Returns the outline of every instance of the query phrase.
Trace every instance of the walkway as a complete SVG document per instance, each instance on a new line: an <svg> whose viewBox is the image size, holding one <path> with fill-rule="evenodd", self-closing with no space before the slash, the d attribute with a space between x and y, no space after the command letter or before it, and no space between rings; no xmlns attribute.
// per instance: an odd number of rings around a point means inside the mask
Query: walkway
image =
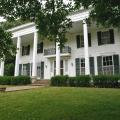
<svg viewBox="0 0 120 120"><path fill-rule="evenodd" d="M17 86L13 87L8 87L6 88L6 92L18 91L23 90L27 90L36 88L45 87L43 86Z"/></svg>

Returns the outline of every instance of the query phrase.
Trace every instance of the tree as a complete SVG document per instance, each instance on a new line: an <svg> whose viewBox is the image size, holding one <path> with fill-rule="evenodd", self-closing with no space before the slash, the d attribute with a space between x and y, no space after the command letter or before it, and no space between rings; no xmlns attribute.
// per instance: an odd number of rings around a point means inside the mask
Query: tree
<svg viewBox="0 0 120 120"><path fill-rule="evenodd" d="M117 27L119 27L120 29L120 0L105 0L107 1L103 0L73 0L75 1L75 5L78 10L79 8L83 7L87 9L90 8L91 10L91 11L90 15L93 20L97 21L97 23L102 25L106 27L112 26Z"/></svg>
<svg viewBox="0 0 120 120"><path fill-rule="evenodd" d="M49 40L56 41L54 42L59 41L61 46L64 44L67 39L66 40L65 34L70 27L71 29L72 24L71 20L67 18L67 16L72 9L71 2L65 3L64 0L27 0L19 0L21 1L13 0L4 0L0 2L0 15L9 20L14 20L18 18L24 20L28 20L28 19L33 22L35 22L36 26L37 27L42 38L46 38Z"/></svg>
<svg viewBox="0 0 120 120"><path fill-rule="evenodd" d="M4 27L0 26L0 58L4 59L5 57L6 55L6 57L10 55L13 55L15 52L15 46L13 44L11 36L12 38L12 34L10 32L6 32L3 28Z"/></svg>
<svg viewBox="0 0 120 120"><path fill-rule="evenodd" d="M72 23L71 21L67 16L72 10L73 7L72 6L70 1L66 2L64 1L66 0L8 0L2 0L0 3L0 15L7 19L11 21L12 20L19 19L17 18L24 20L28 19L36 24L36 26L38 29L39 34L43 39L47 39L51 41L58 42L60 47L63 47L65 42L67 41L66 36L66 31L72 27ZM56 63L56 67L59 66L58 64L60 64L60 60L57 65L57 62ZM60 59L60 54L59 57Z"/></svg>

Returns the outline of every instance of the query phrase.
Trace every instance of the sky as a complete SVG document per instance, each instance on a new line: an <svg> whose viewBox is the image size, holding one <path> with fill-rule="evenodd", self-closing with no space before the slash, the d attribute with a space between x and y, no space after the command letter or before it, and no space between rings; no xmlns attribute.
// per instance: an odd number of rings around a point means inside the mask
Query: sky
<svg viewBox="0 0 120 120"><path fill-rule="evenodd" d="M1 16L0 18L0 22L4 21L4 20Z"/></svg>

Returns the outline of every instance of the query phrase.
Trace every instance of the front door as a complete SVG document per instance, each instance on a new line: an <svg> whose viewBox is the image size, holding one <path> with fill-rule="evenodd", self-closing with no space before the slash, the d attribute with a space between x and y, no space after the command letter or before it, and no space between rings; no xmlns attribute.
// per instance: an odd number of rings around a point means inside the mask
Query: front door
<svg viewBox="0 0 120 120"><path fill-rule="evenodd" d="M37 64L37 77L41 79L44 79L44 62L43 61Z"/></svg>

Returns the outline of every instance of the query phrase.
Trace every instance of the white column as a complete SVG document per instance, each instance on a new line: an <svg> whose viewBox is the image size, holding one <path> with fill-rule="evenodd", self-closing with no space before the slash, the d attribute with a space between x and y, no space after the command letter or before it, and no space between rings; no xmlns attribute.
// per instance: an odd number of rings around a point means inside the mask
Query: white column
<svg viewBox="0 0 120 120"><path fill-rule="evenodd" d="M21 37L19 36L17 39L17 50L15 64L15 71L14 76L18 76L19 74L19 66L20 54L21 41Z"/></svg>
<svg viewBox="0 0 120 120"><path fill-rule="evenodd" d="M0 64L0 76L4 76L4 61L1 61Z"/></svg>
<svg viewBox="0 0 120 120"><path fill-rule="evenodd" d="M60 51L59 42L56 42L56 75L60 75Z"/></svg>
<svg viewBox="0 0 120 120"><path fill-rule="evenodd" d="M36 78L37 74L37 68L36 61L37 57L36 59L37 55L37 45L38 39L38 35L37 31L35 32L34 33L34 37L33 50L33 60L32 73L32 77L35 78Z"/></svg>
<svg viewBox="0 0 120 120"><path fill-rule="evenodd" d="M88 45L88 30L86 20L83 20L83 24L84 38L84 48L85 62L85 74L88 75L90 74L90 69L89 58Z"/></svg>
<svg viewBox="0 0 120 120"><path fill-rule="evenodd" d="M97 62L97 56L94 56L94 60L95 66L94 67L95 71L95 75L98 75L98 71Z"/></svg>

